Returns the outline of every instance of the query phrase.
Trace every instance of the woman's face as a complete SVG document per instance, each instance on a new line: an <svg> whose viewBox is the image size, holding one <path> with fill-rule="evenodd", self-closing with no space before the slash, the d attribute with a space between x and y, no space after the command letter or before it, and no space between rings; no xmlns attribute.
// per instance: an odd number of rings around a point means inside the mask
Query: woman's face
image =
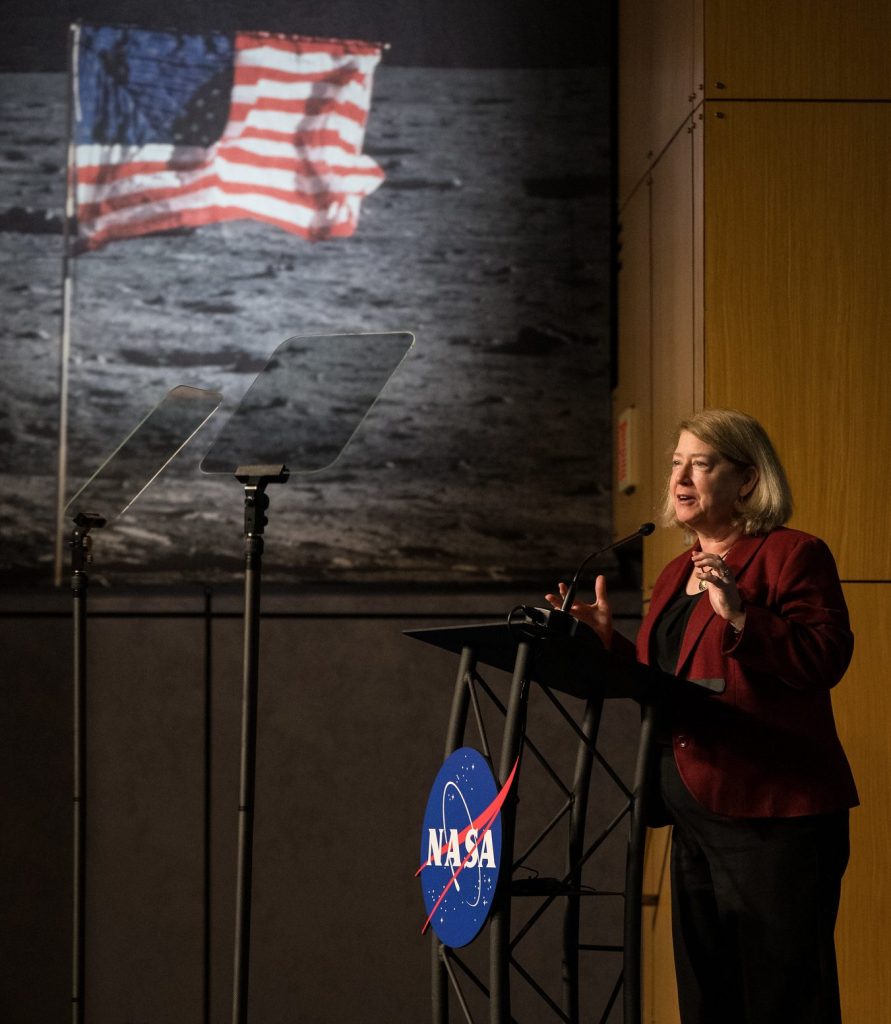
<svg viewBox="0 0 891 1024"><path fill-rule="evenodd" d="M669 486L677 519L682 526L704 536L725 534L730 527L734 516L734 506L737 499L750 493L757 479L756 471L751 468L740 468L688 431L681 431L672 461L672 469Z"/></svg>

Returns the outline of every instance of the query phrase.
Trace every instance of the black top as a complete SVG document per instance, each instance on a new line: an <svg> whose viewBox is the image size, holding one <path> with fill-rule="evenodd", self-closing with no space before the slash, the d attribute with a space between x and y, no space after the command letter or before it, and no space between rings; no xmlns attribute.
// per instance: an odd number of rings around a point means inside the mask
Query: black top
<svg viewBox="0 0 891 1024"><path fill-rule="evenodd" d="M685 630L693 610L704 592L697 592L691 596L682 589L666 607L656 623L651 635L650 662L666 673L674 675L676 669ZM672 743L671 730L668 724L666 708L662 708L658 715L655 733L655 740L658 746L671 749Z"/></svg>
<svg viewBox="0 0 891 1024"><path fill-rule="evenodd" d="M666 673L675 674L685 629L698 599L702 597L704 592L698 592L690 596L682 589L663 611L655 625L651 637L651 663Z"/></svg>

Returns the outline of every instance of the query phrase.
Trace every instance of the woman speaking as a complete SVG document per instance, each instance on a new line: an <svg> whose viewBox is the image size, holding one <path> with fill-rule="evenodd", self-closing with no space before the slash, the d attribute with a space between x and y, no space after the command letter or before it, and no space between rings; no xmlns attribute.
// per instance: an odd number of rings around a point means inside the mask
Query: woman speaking
<svg viewBox="0 0 891 1024"><path fill-rule="evenodd" d="M613 632L604 578L597 577L594 603L574 602L571 613L592 627L611 650L689 680L711 680L717 695L676 690L659 702L657 816L653 823L673 825L671 864L674 953L682 1024L837 1024L841 1020L834 943L841 879L848 861L848 809L858 803L855 785L835 728L829 692L847 670L854 643L833 554L819 538L783 526L793 508L785 472L764 429L756 420L737 411L710 409L680 424L665 500L664 522L684 529L695 542L691 550L670 561L658 578L635 647ZM560 583L560 595L548 594L549 603L560 608L567 587Z"/></svg>

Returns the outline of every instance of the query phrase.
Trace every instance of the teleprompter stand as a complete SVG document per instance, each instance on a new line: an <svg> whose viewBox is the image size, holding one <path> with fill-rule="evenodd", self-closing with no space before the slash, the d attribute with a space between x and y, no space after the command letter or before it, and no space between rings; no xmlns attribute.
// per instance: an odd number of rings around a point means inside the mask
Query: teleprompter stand
<svg viewBox="0 0 891 1024"><path fill-rule="evenodd" d="M105 460L67 505L66 510L75 523L70 537L73 616L73 814L72 1001L73 1024L85 1024L85 931L87 772L87 620L88 566L92 561L93 532L124 513L213 415L220 402L219 393L179 385L168 393Z"/></svg>
<svg viewBox="0 0 891 1024"><path fill-rule="evenodd" d="M246 1024L248 1019L254 823L259 679L261 569L268 507L267 485L286 482L290 476L316 474L331 466L340 456L413 343L411 333L395 333L340 335L288 339L277 348L242 400L202 462L202 472L233 475L244 488L244 640L236 892L232 1024Z"/></svg>
<svg viewBox="0 0 891 1024"><path fill-rule="evenodd" d="M591 630L579 624L567 635L527 622L519 627L502 623L405 631L407 635L460 656L446 738L445 757L462 746L471 708L477 724L483 753L493 766L497 786L502 786L519 756L521 765L502 809L502 869L489 921L489 984L472 970L460 953L432 937L432 1024L448 1024L450 990L469 1024L475 1021L459 980L459 972L488 1002L490 1024L512 1024L511 995L512 971L532 989L558 1020L574 1024L580 1022L580 953L602 954L613 961L620 956L621 966L600 1007L585 1013L584 1019L606 1023L621 993L624 1024L641 1024L640 962L642 882L645 833L644 797L653 748L654 694L676 686L706 691L715 689L714 680L692 685L647 668L609 656ZM629 789L596 748L604 700L629 698L644 705L633 783ZM557 787L561 799L553 816L523 852L516 851L518 790L525 757L534 756ZM559 1002L519 959L518 947L551 907L563 905L561 956L562 993ZM557 709L577 746L572 782L564 783L527 725L530 695L535 690ZM628 819L624 892L606 892L584 882L583 875L594 854ZM596 897L624 899L622 943L581 943L580 939L582 907ZM585 836L592 771L595 761L621 793L621 805L599 835ZM562 820L568 823L564 864L551 878L529 873L528 859ZM479 696L485 696L505 719L498 766L490 752ZM506 705L478 671L483 665L512 674ZM521 925L514 926L515 910L519 902L537 904ZM581 716L568 710L563 694L585 700Z"/></svg>
<svg viewBox="0 0 891 1024"><path fill-rule="evenodd" d="M244 595L244 657L237 855L234 985L234 1003L237 1008L237 1020L245 1020L247 1013L248 975L250 943L250 914L252 893L253 833L255 791L259 662L260 591L264 529L268 521L265 514L270 504L265 488L271 483L284 483L290 474L284 465L270 466L238 466L234 476L244 487Z"/></svg>

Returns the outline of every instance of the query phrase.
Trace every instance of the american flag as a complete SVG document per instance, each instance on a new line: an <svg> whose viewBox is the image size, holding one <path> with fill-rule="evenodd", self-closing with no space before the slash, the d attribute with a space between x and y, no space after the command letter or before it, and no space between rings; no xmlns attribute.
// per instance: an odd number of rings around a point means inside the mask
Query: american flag
<svg viewBox="0 0 891 1024"><path fill-rule="evenodd" d="M381 184L384 172L362 151L374 70L381 57L380 47L367 43L255 32L188 34L108 26L76 26L74 49L75 142L74 169L79 248L93 250L112 240L242 218L264 221L311 240L348 236L356 230L361 200Z"/></svg>

